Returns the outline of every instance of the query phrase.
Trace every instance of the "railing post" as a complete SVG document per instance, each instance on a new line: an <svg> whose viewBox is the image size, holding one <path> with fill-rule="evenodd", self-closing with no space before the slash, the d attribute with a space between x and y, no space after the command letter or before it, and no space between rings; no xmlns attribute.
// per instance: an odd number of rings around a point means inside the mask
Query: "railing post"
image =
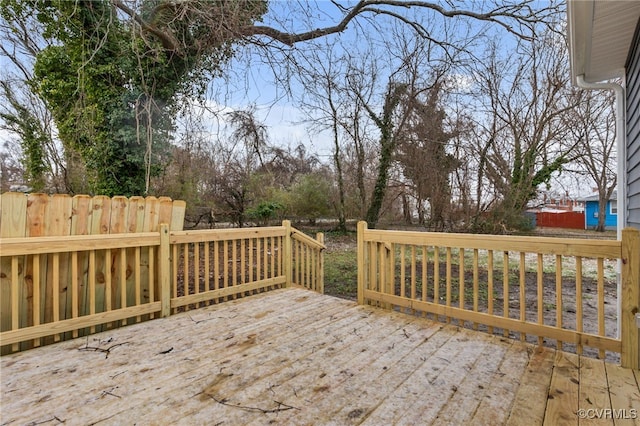
<svg viewBox="0 0 640 426"><path fill-rule="evenodd" d="M639 337L640 331L636 322L636 316L639 312L640 306L640 231L635 229L627 228L622 231L622 266L621 277L622 285L621 294L618 295L621 305L621 327L620 336L622 345L621 354L621 363L622 367L635 369L640 369L640 341Z"/></svg>
<svg viewBox="0 0 640 426"><path fill-rule="evenodd" d="M161 317L166 317L170 315L171 279L171 270L170 266L171 262L170 255L169 225L163 222L160 226L160 243L158 259L159 269L159 283L161 307Z"/></svg>
<svg viewBox="0 0 640 426"><path fill-rule="evenodd" d="M318 253L318 261L317 282L318 284L316 289L319 293L324 294L324 250L319 248ZM324 245L325 240L324 239L324 234L319 231L316 235L316 240Z"/></svg>
<svg viewBox="0 0 640 426"><path fill-rule="evenodd" d="M357 303L361 305L364 304L364 294L366 274L365 259L365 246L364 235L367 228L367 221L359 221L357 225Z"/></svg>
<svg viewBox="0 0 640 426"><path fill-rule="evenodd" d="M285 279L285 287L291 287L292 283L292 252L291 229L291 222L288 220L283 220L282 224L285 229L285 235L283 240L284 244L283 258Z"/></svg>

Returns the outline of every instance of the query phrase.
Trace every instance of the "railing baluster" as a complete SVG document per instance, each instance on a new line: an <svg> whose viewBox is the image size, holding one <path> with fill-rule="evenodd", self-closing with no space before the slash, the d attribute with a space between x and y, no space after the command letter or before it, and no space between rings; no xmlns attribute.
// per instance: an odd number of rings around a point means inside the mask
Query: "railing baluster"
<svg viewBox="0 0 640 426"><path fill-rule="evenodd" d="M253 280L253 238L249 238L249 249L248 247L249 253L249 259L248 276L248 282L252 282Z"/></svg>
<svg viewBox="0 0 640 426"><path fill-rule="evenodd" d="M378 253L379 263L379 276L380 292L386 295L388 286L387 285L387 279L386 274L388 270L386 251L386 248L383 243L378 243L378 247L379 249ZM379 305L385 308L388 308L388 304L385 302Z"/></svg>
<svg viewBox="0 0 640 426"><path fill-rule="evenodd" d="M182 260L183 268L183 295L187 295L191 294L189 282L190 275L189 270L189 264L190 266L189 257L189 244L185 242L182 246L183 262ZM184 310L188 310L188 306L186 306Z"/></svg>
<svg viewBox="0 0 640 426"><path fill-rule="evenodd" d="M465 309L465 252L464 248L459 248L459 278L458 276L459 284L459 309ZM459 319L459 325L464 327L464 321Z"/></svg>
<svg viewBox="0 0 640 426"><path fill-rule="evenodd" d="M543 254L538 252L537 257L537 321L539 325L544 325L544 275ZM538 343L541 347L544 342L544 337L540 335L538 337Z"/></svg>
<svg viewBox="0 0 640 426"><path fill-rule="evenodd" d="M232 270L232 281L231 285L235 288L238 284L238 273L237 250L238 252L237 245L237 241L234 240L230 242L232 246L232 266L231 264ZM232 298L232 299L236 299L236 297L235 292Z"/></svg>
<svg viewBox="0 0 640 426"><path fill-rule="evenodd" d="M135 304L136 306L141 305L141 285L142 287L141 278L141 247L136 247L134 251L134 287L135 285L134 296ZM141 322L141 317L139 314L136 318L136 322Z"/></svg>
<svg viewBox="0 0 640 426"><path fill-rule="evenodd" d="M417 291L416 287L417 279L417 265L416 250L416 246L412 244L411 249L411 300L415 300L417 296ZM412 309L412 314L415 314L415 310Z"/></svg>
<svg viewBox="0 0 640 426"><path fill-rule="evenodd" d="M79 293L78 266L78 251L71 252L71 282L68 287L68 291L71 291L71 318L76 318L79 316L78 312L79 304L78 291ZM72 331L72 338L78 338L78 329Z"/></svg>
<svg viewBox="0 0 640 426"><path fill-rule="evenodd" d="M439 246L434 246L434 303L440 304L440 267L439 269L440 264L439 259L440 257ZM437 314L434 314L434 317L437 321L439 318Z"/></svg>
<svg viewBox="0 0 640 426"><path fill-rule="evenodd" d="M120 308L125 308L127 305L127 257L125 248L120 248L120 277L119 281L120 289ZM121 325L124 326L127 324L127 319L121 319Z"/></svg>
<svg viewBox="0 0 640 426"><path fill-rule="evenodd" d="M305 252L305 248L301 241L296 241L297 249L297 254L298 256L296 261L298 276L298 281L297 279L299 285L304 287L305 283L305 264L304 260Z"/></svg>
<svg viewBox="0 0 640 426"><path fill-rule="evenodd" d="M509 301L510 297L509 293L509 252L504 250L503 255L503 317L509 318ZM503 336L508 338L509 334L509 329L503 327Z"/></svg>
<svg viewBox="0 0 640 426"><path fill-rule="evenodd" d="M60 288L60 253L53 253L53 265L52 298L53 304L52 317L52 322L58 322L60 319L60 306L59 302ZM60 335L55 333L54 338L55 343L60 340ZM107 265L111 265L110 261ZM106 268L109 270L111 268Z"/></svg>
<svg viewBox="0 0 640 426"><path fill-rule="evenodd" d="M203 269L204 277L203 275L204 287L205 292L211 290L211 247L211 242L204 242L203 245L204 256L203 263ZM207 302L206 305L210 304L210 302Z"/></svg>
<svg viewBox="0 0 640 426"><path fill-rule="evenodd" d="M583 291L582 268L582 257L578 256L576 258L576 330L579 334L583 332ZM576 351L579 356L583 353L583 346L580 340L577 346Z"/></svg>
<svg viewBox="0 0 640 426"><path fill-rule="evenodd" d="M451 247L446 247L446 306L449 307L451 306L452 292L452 256ZM446 318L446 322L449 323L451 322L451 317L447 316Z"/></svg>
<svg viewBox="0 0 640 426"><path fill-rule="evenodd" d="M19 288L18 282L19 274L19 263L18 256L11 256L11 285L10 294L11 300L10 304L11 308L11 330L15 330L19 329L19 296L18 292ZM12 347L12 351L19 351L19 344L15 343Z"/></svg>
<svg viewBox="0 0 640 426"><path fill-rule="evenodd" d="M240 240L240 284L243 284L247 282L247 261L246 263L247 255L247 250L246 252L247 247L245 238ZM245 295L250 294L249 292L245 292Z"/></svg>
<svg viewBox="0 0 640 426"><path fill-rule="evenodd" d="M103 311L108 312L112 310L112 278L111 267L112 259L111 250L105 250L105 274L104 272L105 280L105 307ZM107 328L111 328L111 323L107 323L106 326ZM54 268L54 276L56 275ZM55 303L55 295L54 297L54 305ZM55 292L55 285L54 287L54 294ZM54 264L56 263L54 259Z"/></svg>
<svg viewBox="0 0 640 426"><path fill-rule="evenodd" d="M473 308L474 312L478 312L479 306L479 250L474 248L473 261ZM478 330L478 323L474 321L473 326L473 330Z"/></svg>
<svg viewBox="0 0 640 426"><path fill-rule="evenodd" d="M556 327L561 328L563 327L563 305L562 282L562 255L556 255L555 267L556 279ZM563 346L563 342L558 340L557 345L558 350L562 350Z"/></svg>
<svg viewBox="0 0 640 426"><path fill-rule="evenodd" d="M89 303L89 314L91 315L95 314L96 310L96 251L92 249L89 253L88 283ZM91 334L95 333L95 326L90 326L90 332Z"/></svg>
<svg viewBox="0 0 640 426"><path fill-rule="evenodd" d="M313 283L312 278L313 276L312 271L312 267L313 249L310 247L305 245L306 254L305 259L306 282L304 287L309 289L313 289Z"/></svg>
<svg viewBox="0 0 640 426"><path fill-rule="evenodd" d="M597 310L598 314L598 336L605 336L605 321L604 298L604 259L600 256L597 260L597 282L598 306ZM599 356L601 359L605 357L605 352L602 348L599 351Z"/></svg>
<svg viewBox="0 0 640 426"><path fill-rule="evenodd" d="M180 252L180 247L177 243L172 246L172 294L174 298L178 298L178 268ZM153 297L154 293L150 288L150 300L151 302L155 301ZM149 283L149 287L153 286L154 280L150 279ZM151 271L152 266L151 259L149 261L149 267ZM149 256L151 257L153 250L150 248ZM178 312L175 308L172 313ZM184 288L184 282L183 284L183 290ZM154 314L151 314L153 318Z"/></svg>
<svg viewBox="0 0 640 426"><path fill-rule="evenodd" d="M379 278L377 268L380 263L378 257L377 258L376 244L372 242L367 243L369 250L369 269L368 280L364 284L364 289L369 289L375 291L380 291L379 284Z"/></svg>
<svg viewBox="0 0 640 426"><path fill-rule="evenodd" d="M227 240L222 241L223 247L223 283L222 288L227 289L229 286L229 241ZM226 301L229 299L225 296L222 301Z"/></svg>
<svg viewBox="0 0 640 426"><path fill-rule="evenodd" d="M393 243L391 243L387 252L388 258L387 269L388 267L387 276L387 294L394 295L395 293L395 279L396 273L395 274L396 259L396 245ZM390 304L391 309L394 309L394 305Z"/></svg>
<svg viewBox="0 0 640 426"><path fill-rule="evenodd" d="M149 265L149 298L150 302L156 302L159 297L157 299L156 290L156 272L158 267L156 260L157 247L148 247L149 253L148 259ZM149 318L153 318L157 315L155 313L151 313ZM174 281L174 289L176 286L176 281ZM177 271L177 267L173 269ZM178 260L173 260L176 262Z"/></svg>
<svg viewBox="0 0 640 426"><path fill-rule="evenodd" d="M488 273L487 283L488 289L488 311L489 315L493 315L494 311L494 280L493 276L494 272L494 255L493 250L488 250L488 267L487 265ZM488 326L488 332L493 335L493 326Z"/></svg>
<svg viewBox="0 0 640 426"><path fill-rule="evenodd" d="M269 266L268 253L268 238L264 237L266 238L263 238L263 263L262 261L263 269L262 279L268 278L268 270Z"/></svg>
<svg viewBox="0 0 640 426"><path fill-rule="evenodd" d="M283 242L284 237L278 237L278 241L277 260L276 265L277 263L277 275L283 275L283 254L284 240Z"/></svg>
<svg viewBox="0 0 640 426"><path fill-rule="evenodd" d="M401 297L405 297L406 293L405 286L406 275L405 268L405 264L406 248L404 244L400 245L400 295Z"/></svg>
<svg viewBox="0 0 640 426"><path fill-rule="evenodd" d="M200 242L195 242L193 245L193 251L194 255L193 262L193 266L194 294L200 294L200 266L201 262L200 247ZM195 306L196 308L200 306L200 304Z"/></svg>
<svg viewBox="0 0 640 426"><path fill-rule="evenodd" d="M220 287L220 256L219 249L220 241L213 241L213 274L214 272L213 281L213 290L218 290ZM219 299L217 298L213 300L214 303L218 303Z"/></svg>
<svg viewBox="0 0 640 426"><path fill-rule="evenodd" d="M41 277L40 264L41 260L40 258L40 254L37 254L32 257L33 267L33 325L36 326L40 325L41 321ZM41 338L36 338L38 339L34 339L34 347L40 346L41 342Z"/></svg>
<svg viewBox="0 0 640 426"><path fill-rule="evenodd" d="M428 285L428 251L427 246L421 246L422 253L421 251L422 257L422 268L421 272L422 278L422 301L427 301ZM426 311L424 314L426 315Z"/></svg>
<svg viewBox="0 0 640 426"><path fill-rule="evenodd" d="M526 318L526 303L525 299L526 285L525 255L525 252L520 252L520 281L519 286L520 296L519 300L520 316L520 320L525 322ZM520 341L526 341L526 333L520 332Z"/></svg>
<svg viewBox="0 0 640 426"><path fill-rule="evenodd" d="M271 272L270 273L270 277L274 277L280 274L276 272L276 261L277 245L276 247L277 242L277 238L275 237L271 237L271 244L270 259L270 263L271 267L270 268Z"/></svg>

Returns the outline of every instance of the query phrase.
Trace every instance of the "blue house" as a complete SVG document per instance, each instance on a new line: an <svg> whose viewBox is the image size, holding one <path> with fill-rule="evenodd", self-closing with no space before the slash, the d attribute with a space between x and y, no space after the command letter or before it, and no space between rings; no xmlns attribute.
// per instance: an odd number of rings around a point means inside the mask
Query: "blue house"
<svg viewBox="0 0 640 426"><path fill-rule="evenodd" d="M582 199L585 203L585 229L596 229L598 224L599 206L599 198L597 194ZM605 230L616 230L617 228L618 213L617 208L617 196L616 191L614 191L605 208Z"/></svg>

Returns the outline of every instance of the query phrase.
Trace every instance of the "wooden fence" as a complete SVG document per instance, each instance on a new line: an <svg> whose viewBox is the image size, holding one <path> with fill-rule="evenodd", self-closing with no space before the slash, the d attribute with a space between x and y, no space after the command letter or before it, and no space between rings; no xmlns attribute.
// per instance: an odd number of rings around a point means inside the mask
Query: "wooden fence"
<svg viewBox="0 0 640 426"><path fill-rule="evenodd" d="M374 304L391 309L431 316L435 319L484 329L490 333L499 332L526 340L530 337L542 344L544 340L552 339L560 350L564 344L573 344L580 355L586 348L595 349L602 358L606 351L619 353L623 367L640 368L638 329L634 318L640 304L640 231L626 228L620 241L430 233L374 230L367 229L365 221L358 224L358 302ZM614 294L613 303L621 303L620 331L617 337L615 310L612 319L605 316L605 293ZM615 283L615 263L621 259L621 291L617 293L615 285L605 287L605 274L613 271ZM587 308L595 312L595 322L584 321ZM607 333L606 321L613 322L608 324L613 333Z"/></svg>
<svg viewBox="0 0 640 426"><path fill-rule="evenodd" d="M283 286L298 285L321 291L322 287L321 269L323 244L293 229L287 220L279 227L196 231L170 230L170 222L177 226L176 216L167 215L171 210L167 201L165 211L145 206L163 206L162 199L138 199L137 208L121 209L127 211L138 210L159 212L157 220L144 215L143 224L154 224L156 231L109 234L12 237L0 239L0 261L2 325L0 332L0 344L4 353L87 334L129 323L140 321ZM2 226L19 222L17 213L10 214L3 193ZM89 215L81 222L103 223L102 230L108 230L110 221L99 221ZM83 216L74 210L69 213L71 222L78 223ZM306 274L293 278L293 271L310 271ZM125 229L139 231L129 222ZM136 215L118 214L119 219ZM146 201L144 210L139 207L142 201ZM293 247L301 244L294 253Z"/></svg>
<svg viewBox="0 0 640 426"><path fill-rule="evenodd" d="M90 259L87 253L72 255L64 251L54 253L38 252L38 247L26 253L24 258L9 259L3 256L0 262L0 330L11 330L15 325L15 311L19 312L17 322L23 326L52 322L54 318L65 319L104 311L109 297L127 298L129 305L135 296L129 272L134 269L130 263L134 259L130 248L128 258L122 252L114 249L93 251ZM55 242L61 237L86 235L129 234L158 231L160 223L169 223L172 230L182 230L186 204L182 201L174 201L167 197L115 197L78 195L73 197L66 195L27 194L9 192L0 195L0 235L2 239L51 237L48 241ZM121 286L114 284L118 280L129 281L127 294L115 293ZM150 291L147 280L142 279L140 292L143 299L147 298ZM148 269L148 250L140 253L139 264ZM95 279L94 293L89 292L89 276ZM76 293L66 284L71 280L77 283ZM19 292L17 300L11 290ZM88 270L91 265L94 274L90 275ZM112 287L106 285L111 279ZM90 298L96 299L90 304Z"/></svg>
<svg viewBox="0 0 640 426"><path fill-rule="evenodd" d="M536 226L541 227L553 227L569 229L586 229L585 216L585 212L579 212L567 211L565 212L536 212Z"/></svg>

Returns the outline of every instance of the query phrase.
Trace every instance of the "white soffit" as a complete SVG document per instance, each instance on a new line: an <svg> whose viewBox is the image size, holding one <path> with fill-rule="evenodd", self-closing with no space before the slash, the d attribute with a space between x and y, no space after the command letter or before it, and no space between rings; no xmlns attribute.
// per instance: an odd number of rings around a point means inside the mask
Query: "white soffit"
<svg viewBox="0 0 640 426"><path fill-rule="evenodd" d="M583 73L587 82L596 82L620 76L625 65L630 47L640 15L640 0L570 0L568 10L572 73L572 79Z"/></svg>

